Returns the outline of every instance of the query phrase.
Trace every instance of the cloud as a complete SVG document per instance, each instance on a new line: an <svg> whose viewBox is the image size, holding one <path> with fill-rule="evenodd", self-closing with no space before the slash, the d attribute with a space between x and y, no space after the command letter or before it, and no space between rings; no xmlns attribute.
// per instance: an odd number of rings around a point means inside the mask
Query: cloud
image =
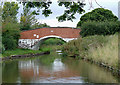
<svg viewBox="0 0 120 85"><path fill-rule="evenodd" d="M52 19L46 20L48 19L44 20L45 19L41 20L38 20L38 22L43 23L41 24L45 23L51 26L52 27L59 27L57 26L64 27L76 27L76 24L77 22L66 21L62 22L58 22L58 20L56 19Z"/></svg>

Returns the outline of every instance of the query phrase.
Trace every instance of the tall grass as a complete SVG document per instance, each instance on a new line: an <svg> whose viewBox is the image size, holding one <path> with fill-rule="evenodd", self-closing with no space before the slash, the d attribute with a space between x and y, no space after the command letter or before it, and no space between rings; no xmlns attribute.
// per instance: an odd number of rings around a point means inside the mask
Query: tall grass
<svg viewBox="0 0 120 85"><path fill-rule="evenodd" d="M111 66L118 67L118 34L114 34L114 35L105 36L101 35L90 36L82 38L77 39L65 44L66 45L63 45L62 49L65 54L69 56L74 55L78 54L77 55L76 57L80 58L84 57L82 58L92 59L93 61L102 62Z"/></svg>
<svg viewBox="0 0 120 85"><path fill-rule="evenodd" d="M105 62L103 63L107 64L111 66L118 67L118 36L116 35L110 35L112 36L107 36L105 37L109 40L108 41L105 45L101 46L96 47L98 48L89 48L88 50L88 54L90 54L86 57L91 58L96 61L101 62Z"/></svg>

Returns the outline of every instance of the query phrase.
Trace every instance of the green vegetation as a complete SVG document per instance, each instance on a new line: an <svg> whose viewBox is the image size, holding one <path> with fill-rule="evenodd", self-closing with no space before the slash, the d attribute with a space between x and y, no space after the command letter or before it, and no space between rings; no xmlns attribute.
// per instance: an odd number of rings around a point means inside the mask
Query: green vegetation
<svg viewBox="0 0 120 85"><path fill-rule="evenodd" d="M107 9L101 8L97 8L93 10L92 11L87 13L82 16L81 16L80 20L77 25L77 27L81 27L81 26L84 22L91 21L95 21L99 22L104 21L116 21L119 19L112 13L113 12Z"/></svg>
<svg viewBox="0 0 120 85"><path fill-rule="evenodd" d="M43 52L39 50L35 50L25 49L15 49L13 50L6 50L2 55L2 57L5 57L13 55L20 55L33 53L38 53ZM44 51L45 51L45 50L44 49Z"/></svg>
<svg viewBox="0 0 120 85"><path fill-rule="evenodd" d="M81 29L80 35L83 36L76 40L74 40L64 45L63 45L62 49L64 53L64 56L69 56L78 58L87 59L100 63L103 63L109 66L113 66L114 68L118 68L118 33L116 33L120 31L120 22L117 17L113 15L112 11L105 9L101 8L97 8L91 12L87 13L81 17L79 23L78 22L77 27L80 27Z"/></svg>
<svg viewBox="0 0 120 85"><path fill-rule="evenodd" d="M48 39L44 41L43 41L42 45L63 45L65 42L63 40L56 38L50 38Z"/></svg>
<svg viewBox="0 0 120 85"><path fill-rule="evenodd" d="M45 24L42 24L38 23L36 19L35 18L34 13L30 11L30 8L24 8L24 11L22 15L21 13L21 18L20 22L21 20L20 24L17 19L17 16L19 8L18 4L20 3L14 2L5 2L2 7L1 10L2 8L2 15L1 13L2 21L2 39L0 49L0 53L1 53L7 50L13 50L17 49L18 45L18 40L20 36L20 32L22 32L19 30L23 30L34 29L37 27L41 27L46 26L46 27L49 25Z"/></svg>
<svg viewBox="0 0 120 85"><path fill-rule="evenodd" d="M19 8L17 3L13 2L5 2L3 7L2 10L2 20L5 21L9 20L8 17L12 19L13 22L17 22L17 18L16 15L18 14L18 10Z"/></svg>
<svg viewBox="0 0 120 85"><path fill-rule="evenodd" d="M78 58L85 58L98 62L102 62L108 65L113 66L116 68L118 67L118 35L117 33L114 35L106 36L100 35L90 36L82 38L77 39L65 44L62 49L65 55L70 56L76 56Z"/></svg>
<svg viewBox="0 0 120 85"><path fill-rule="evenodd" d="M39 23L37 19L35 17L34 11L31 11L31 9L25 5L23 9L23 14L21 14L20 23L20 30L28 30L37 28L46 27L51 27L49 26L45 23L43 24Z"/></svg>
<svg viewBox="0 0 120 85"><path fill-rule="evenodd" d="M81 14L85 12L86 11L82 8L86 5L85 4L84 2L79 2L81 1L75 2L74 0L71 2L72 1L68 2L64 2L59 0L58 3L59 6L63 6L67 9L64 10L64 14L58 17L57 17L59 22L68 21L69 21L69 20L73 22L73 19L76 19L75 14L78 14L76 13Z"/></svg>
<svg viewBox="0 0 120 85"><path fill-rule="evenodd" d="M40 50L34 50L26 49L22 49L18 48L20 49L8 50L6 50L2 55L2 57L5 57L13 55L18 55L29 54L34 53L32 54L39 53L47 51L50 51L52 49L48 48L43 48Z"/></svg>
<svg viewBox="0 0 120 85"><path fill-rule="evenodd" d="M40 48L39 50L44 51L45 49L49 49L51 51L56 51L57 49L61 49L61 47L65 42L63 40L56 38L50 38L46 40L45 40L41 43Z"/></svg>
<svg viewBox="0 0 120 85"><path fill-rule="evenodd" d="M77 19L75 17L75 14L78 14L76 13L81 14L84 12L83 6L84 8L85 4L86 3L78 1L76 2L77 1L64 2L60 0L58 0L58 6L63 6L67 9L64 10L64 14L60 15L62 16L56 17L59 19L57 20L61 22L69 20L73 21L73 19ZM23 2L23 5L27 5L25 6L32 8L37 8L37 10L35 9L33 9L33 13L36 15L39 15L41 13L46 17L48 17L51 13L52 15L52 12L50 8L50 7L52 3L53 2L48 1L50 0L46 0L43 2Z"/></svg>
<svg viewBox="0 0 120 85"><path fill-rule="evenodd" d="M99 22L93 21L89 21L84 23L83 23L81 27L82 32L81 30L80 35L83 37L94 35L105 35L103 36L108 35L115 34L115 33L120 31L120 21L114 21L116 22L110 21Z"/></svg>
<svg viewBox="0 0 120 85"><path fill-rule="evenodd" d="M41 45L39 50L42 51L47 50L51 51L55 51L59 49L61 49L62 46L60 45Z"/></svg>
<svg viewBox="0 0 120 85"><path fill-rule="evenodd" d="M3 10L2 13L2 43L3 45L1 46L5 46L1 49L4 51L5 50L11 50L16 48L17 47L17 43L20 36L19 24L17 23L17 19L16 14L17 16L18 10L19 8L17 3L13 2L7 2L5 3L4 4L4 5L2 9Z"/></svg>
<svg viewBox="0 0 120 85"><path fill-rule="evenodd" d="M49 66L54 64L53 63L55 59L61 57L54 51L53 51L50 53L50 55L45 56L47 55L42 55L39 59L39 60L42 64L43 65Z"/></svg>
<svg viewBox="0 0 120 85"><path fill-rule="evenodd" d="M58 39L54 38L56 39L52 38L49 38L51 39L48 39L44 41L43 42L41 46L40 44L40 49L38 50L22 49L18 48L20 49L8 50L7 50L4 52L3 53L2 57L5 57L13 55L20 55L34 53L32 54L37 53L48 51L50 51L54 50L54 51L61 48L61 46L57 44L63 44L64 42L62 40Z"/></svg>
<svg viewBox="0 0 120 85"><path fill-rule="evenodd" d="M61 47L65 42L63 40L56 38L50 38L46 40L45 40L41 43L40 48L39 50L44 51L44 50L49 49L51 51L56 51L57 49L61 49Z"/></svg>
<svg viewBox="0 0 120 85"><path fill-rule="evenodd" d="M2 42L5 48L5 50L15 49L16 48L18 43L17 43L20 36L19 24L17 23L15 23L11 22L13 21L9 22L10 18L9 20L3 23L1 24L3 24L2 29ZM12 25L11 26L11 24L12 24Z"/></svg>
<svg viewBox="0 0 120 85"><path fill-rule="evenodd" d="M43 24L39 23L35 17L40 13L46 17L47 17L51 14L52 14L51 8L50 10L49 8L51 4L52 3L47 1L47 0L44 2L20 2L22 3L14 2L5 2L4 4L0 4L3 6L0 6L1 7L0 10L2 13L1 15L2 19L2 43L0 47L1 47L0 49L0 53L1 53L7 50L13 50L17 49L18 45L18 38L19 40L21 30L26 30L38 28L43 27L50 27L45 23ZM59 6L63 6L63 4L66 8L66 10L65 10L63 15L58 17L58 21L62 21L75 19L75 16L73 16L77 13L82 14L80 13L84 12L83 7L85 4L83 3L77 2L79 3L73 2L64 2L58 1L58 4ZM17 15L19 12L19 4L23 5L23 9L24 8L22 13L21 16L20 20L17 19ZM35 8L35 10L33 9L31 8ZM59 43L61 44L63 44L64 43ZM56 42L58 43L60 42ZM18 22L19 21L21 22Z"/></svg>

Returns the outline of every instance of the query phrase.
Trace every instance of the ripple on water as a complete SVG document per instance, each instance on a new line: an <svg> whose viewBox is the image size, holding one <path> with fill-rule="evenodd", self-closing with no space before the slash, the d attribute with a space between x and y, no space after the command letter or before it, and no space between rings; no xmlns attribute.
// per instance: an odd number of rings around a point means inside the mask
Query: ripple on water
<svg viewBox="0 0 120 85"><path fill-rule="evenodd" d="M35 81L30 82L33 83L37 83L35 82L42 83L85 83L83 79L83 77L69 77L63 78L49 77L46 78L44 77L41 78Z"/></svg>

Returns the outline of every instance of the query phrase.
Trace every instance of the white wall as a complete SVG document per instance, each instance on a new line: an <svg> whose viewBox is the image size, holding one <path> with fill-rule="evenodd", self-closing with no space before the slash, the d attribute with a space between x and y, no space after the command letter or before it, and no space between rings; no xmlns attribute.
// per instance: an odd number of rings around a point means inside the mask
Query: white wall
<svg viewBox="0 0 120 85"><path fill-rule="evenodd" d="M50 36L46 36L39 39L19 39L18 44L19 47L22 48L31 49L36 50L40 49L39 48L38 44L39 45L38 43L43 40L49 38L58 38L64 40L66 42L68 42L72 40L76 39L78 38L63 38L59 36L51 35Z"/></svg>

